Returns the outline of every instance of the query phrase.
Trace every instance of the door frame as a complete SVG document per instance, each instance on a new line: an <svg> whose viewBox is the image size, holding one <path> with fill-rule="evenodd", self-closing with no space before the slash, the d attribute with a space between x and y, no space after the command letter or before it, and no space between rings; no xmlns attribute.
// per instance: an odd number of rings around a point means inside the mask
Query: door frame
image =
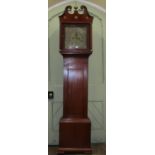
<svg viewBox="0 0 155 155"><path fill-rule="evenodd" d="M67 5L72 3L72 4L76 5L75 4L87 5L85 6L91 8L90 12L90 16L91 14L97 18L101 21L101 24L105 25L106 21L106 13L105 9L93 3L87 1L79 0L68 0L66 1L60 2L54 5L49 7L48 12L48 22L54 18L55 17L61 14L62 12L63 14L64 9ZM105 93L103 94L104 96L104 120L105 118L104 123L104 130L106 133L106 119L105 119L106 117L106 81L105 83L106 79L106 51L105 40L102 40L103 44L104 47L102 48L104 49L103 54L103 58L104 62L103 66L104 72L104 91ZM104 37L102 38L106 38L105 33L106 35L105 31L105 27L103 30L103 35ZM105 140L103 141L106 141L106 135L105 137L104 135L105 139L104 137Z"/></svg>

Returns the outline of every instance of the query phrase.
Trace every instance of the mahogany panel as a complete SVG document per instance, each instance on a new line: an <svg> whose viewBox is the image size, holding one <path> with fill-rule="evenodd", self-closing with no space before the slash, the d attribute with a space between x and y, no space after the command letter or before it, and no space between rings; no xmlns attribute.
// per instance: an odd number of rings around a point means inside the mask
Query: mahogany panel
<svg viewBox="0 0 155 155"><path fill-rule="evenodd" d="M69 120L65 119L62 119L60 123L60 137L64 137L60 139L60 147L73 148L86 148L90 147L90 121L88 119L84 119L86 120L84 121L80 119L75 120L77 119L73 119L75 118Z"/></svg>
<svg viewBox="0 0 155 155"><path fill-rule="evenodd" d="M87 71L87 67L88 63L86 59L81 57L79 58L70 57L68 58L64 58L64 117L87 117L87 75L88 75Z"/></svg>

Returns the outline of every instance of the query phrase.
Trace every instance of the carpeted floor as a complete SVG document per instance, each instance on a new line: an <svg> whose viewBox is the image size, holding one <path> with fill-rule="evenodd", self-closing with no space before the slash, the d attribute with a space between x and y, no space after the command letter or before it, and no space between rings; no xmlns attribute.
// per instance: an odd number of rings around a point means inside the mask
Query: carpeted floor
<svg viewBox="0 0 155 155"><path fill-rule="evenodd" d="M104 144L94 144L92 145L93 151L94 152L90 155L106 155L106 145ZM57 151L58 147L54 146L49 146L48 149L48 155L56 155L57 153ZM83 154L75 154L78 155L85 155ZM66 153L65 155L67 155ZM70 155L72 155L71 153Z"/></svg>

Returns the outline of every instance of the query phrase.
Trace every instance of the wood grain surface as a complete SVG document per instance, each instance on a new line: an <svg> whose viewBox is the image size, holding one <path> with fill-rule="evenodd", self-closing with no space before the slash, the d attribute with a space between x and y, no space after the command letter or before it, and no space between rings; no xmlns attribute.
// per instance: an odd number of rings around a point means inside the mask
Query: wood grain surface
<svg viewBox="0 0 155 155"><path fill-rule="evenodd" d="M106 144L94 144L93 146L92 144L93 151L91 155L106 155ZM48 149L48 155L57 155L58 146L49 146ZM75 154L78 155L85 155L83 154ZM72 155L74 154L69 154ZM65 155L67 155L66 153Z"/></svg>

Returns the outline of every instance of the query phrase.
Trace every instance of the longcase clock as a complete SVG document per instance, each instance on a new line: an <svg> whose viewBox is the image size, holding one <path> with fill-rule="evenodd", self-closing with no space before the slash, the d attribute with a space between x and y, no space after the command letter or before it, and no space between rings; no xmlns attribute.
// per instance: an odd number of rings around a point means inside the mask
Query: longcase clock
<svg viewBox="0 0 155 155"><path fill-rule="evenodd" d="M92 25L93 17L89 15L86 6L81 6L79 10L77 7L72 8L71 6L67 6L64 12L60 17L60 53L62 54L64 62L64 75L63 104L63 116L60 120L59 131L59 146L58 153L62 154L67 152L70 153L78 152L87 153L92 153L91 142L91 124L90 120L87 115L88 109L88 58L91 53L92 55Z"/></svg>

